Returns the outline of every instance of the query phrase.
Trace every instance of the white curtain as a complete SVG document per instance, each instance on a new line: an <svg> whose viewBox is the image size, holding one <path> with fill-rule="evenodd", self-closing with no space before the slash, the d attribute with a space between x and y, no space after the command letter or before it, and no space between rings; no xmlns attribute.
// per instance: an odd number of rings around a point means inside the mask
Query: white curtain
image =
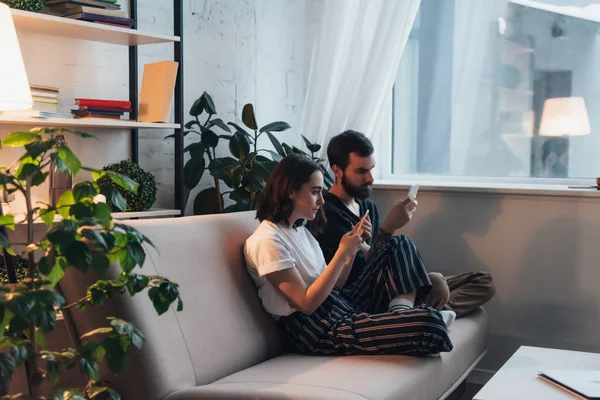
<svg viewBox="0 0 600 400"><path fill-rule="evenodd" d="M467 159L469 152L479 98L479 94L486 58L489 54L487 50L490 44L490 35L498 22L498 18L503 15L508 4L508 0L481 1L463 0L455 1L453 71L452 84L450 173L454 175L461 175L465 174Z"/></svg>
<svg viewBox="0 0 600 400"><path fill-rule="evenodd" d="M322 145L321 156L326 156L326 147L331 137L347 129L360 131L376 142L380 133L388 126L391 107L391 94L400 59L419 8L420 0L324 0L312 2L313 12L319 17L312 42L312 50L301 127L301 132L310 140Z"/></svg>

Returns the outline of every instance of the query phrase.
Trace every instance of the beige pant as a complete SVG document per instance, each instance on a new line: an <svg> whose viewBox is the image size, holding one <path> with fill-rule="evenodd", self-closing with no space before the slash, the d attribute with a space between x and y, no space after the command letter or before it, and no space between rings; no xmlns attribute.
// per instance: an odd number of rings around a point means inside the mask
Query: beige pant
<svg viewBox="0 0 600 400"><path fill-rule="evenodd" d="M432 283L432 287L425 299L425 302L439 310L444 309L455 311L458 318L467 315L490 300L495 293L495 288L491 274L486 272L470 272L457 275L444 277L441 273L429 273L429 277Z"/></svg>

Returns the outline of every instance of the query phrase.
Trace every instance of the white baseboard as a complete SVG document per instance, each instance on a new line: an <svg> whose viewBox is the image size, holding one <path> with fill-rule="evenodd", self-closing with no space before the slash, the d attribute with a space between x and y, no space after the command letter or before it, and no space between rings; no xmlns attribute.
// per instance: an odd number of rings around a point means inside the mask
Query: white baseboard
<svg viewBox="0 0 600 400"><path fill-rule="evenodd" d="M485 385L492 377L497 371L490 370L477 368L474 368L468 376L466 380L469 383L480 385Z"/></svg>

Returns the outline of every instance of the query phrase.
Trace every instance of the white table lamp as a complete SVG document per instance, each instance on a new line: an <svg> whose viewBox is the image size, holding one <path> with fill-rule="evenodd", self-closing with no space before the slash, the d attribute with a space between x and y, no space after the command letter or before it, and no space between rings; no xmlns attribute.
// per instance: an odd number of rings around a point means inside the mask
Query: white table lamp
<svg viewBox="0 0 600 400"><path fill-rule="evenodd" d="M17 110L27 109L32 107L32 99L29 84L24 65L10 9L6 4L0 2L0 58L2 61L0 63L0 111Z"/></svg>
<svg viewBox="0 0 600 400"><path fill-rule="evenodd" d="M580 136L591 134L591 129L585 104L584 99L580 97L567 97L565 98L551 98L546 100L544 105L539 132L540 136Z"/></svg>

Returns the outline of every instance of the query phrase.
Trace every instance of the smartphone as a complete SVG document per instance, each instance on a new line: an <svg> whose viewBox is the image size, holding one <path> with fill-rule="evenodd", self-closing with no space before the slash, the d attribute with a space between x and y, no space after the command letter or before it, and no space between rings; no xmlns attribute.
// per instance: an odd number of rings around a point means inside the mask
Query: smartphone
<svg viewBox="0 0 600 400"><path fill-rule="evenodd" d="M411 186L409 191L408 193L408 197L412 198L416 198L420 185L418 184Z"/></svg>

